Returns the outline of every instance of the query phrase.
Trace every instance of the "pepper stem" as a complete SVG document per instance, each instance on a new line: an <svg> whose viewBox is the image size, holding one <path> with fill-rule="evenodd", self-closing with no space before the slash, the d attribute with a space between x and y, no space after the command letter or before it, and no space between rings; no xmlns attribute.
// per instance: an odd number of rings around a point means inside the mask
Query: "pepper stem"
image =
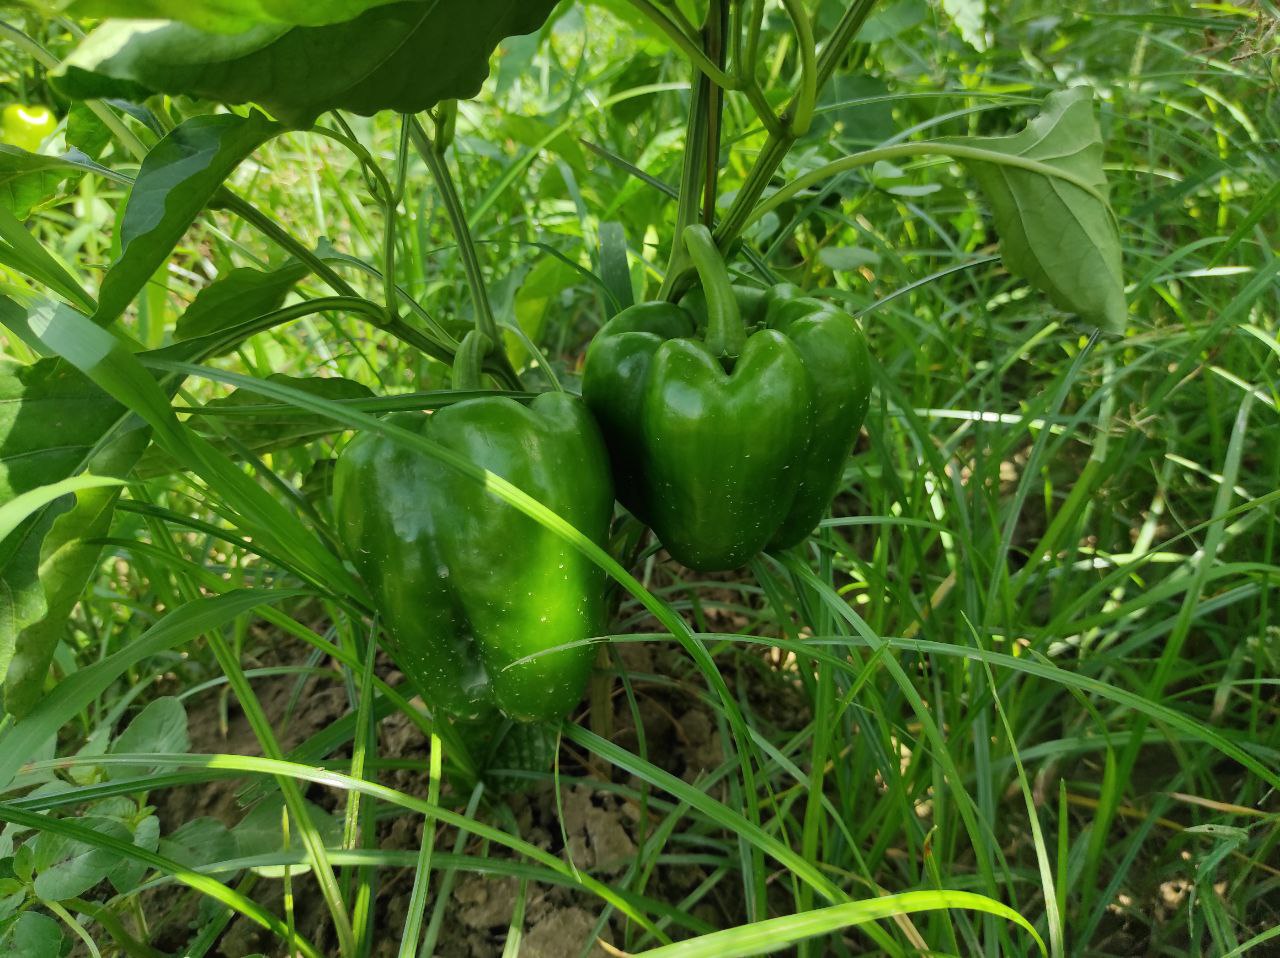
<svg viewBox="0 0 1280 958"><path fill-rule="evenodd" d="M735 360L741 353L746 343L746 330L727 269L710 230L703 224L693 224L685 229L683 238L699 275L706 299L708 323L704 341L711 354L723 360Z"/></svg>
<svg viewBox="0 0 1280 958"><path fill-rule="evenodd" d="M458 390L477 390L482 388L482 369L484 361L493 346L488 336L473 328L464 337L455 355L452 369L453 389Z"/></svg>

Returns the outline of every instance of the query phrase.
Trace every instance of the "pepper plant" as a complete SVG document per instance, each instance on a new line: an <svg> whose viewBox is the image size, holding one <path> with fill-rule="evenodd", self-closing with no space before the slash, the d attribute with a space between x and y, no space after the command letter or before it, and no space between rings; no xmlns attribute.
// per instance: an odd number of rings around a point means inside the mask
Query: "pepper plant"
<svg viewBox="0 0 1280 958"><path fill-rule="evenodd" d="M804 0L616 0L607 6L670 43L688 69L683 161L665 229L653 244L607 223L591 262L567 261L599 289L599 316L580 376L502 308L492 282L498 250L474 238L472 214L455 181L460 104L479 93L500 42L547 29L572 6L549 0L333 0L329 2L42 0L25 22L0 27L8 42L39 66L62 120L53 138L15 137L0 152L11 200L0 213L0 261L9 276L0 319L17 354L2 370L5 467L0 477L0 669L8 718L0 729L0 786L9 787L34 748L146 657L204 636L262 744L263 759L231 764L234 771L276 776L283 811L330 915L340 955L368 954L374 931L368 870L336 863L298 782L335 782L347 795L344 849L371 833L370 802L388 801L505 844L626 914L649 943L673 937L628 899L549 854L443 808L442 783L482 800L495 767L549 767L557 735L606 751L608 682L593 688L590 730L561 721L579 705L611 609L627 594L687 652L719 707L744 794L755 796L762 753L714 656L678 610L647 587L639 570L664 553L695 571L738 570L768 555L802 582L812 535L836 496L872 394L875 342L858 316L777 277L759 248L763 224L780 209L816 209L850 173L905 177L893 164L918 159L963 167L988 204L1004 266L1089 331L1122 334L1127 319L1117 220L1111 210L1091 92L1082 85L1048 95L1022 133L893 141L780 179L788 155L813 132L823 90L852 64L875 0L835 3ZM353 675L354 726L346 734L364 757L376 704L396 709L430 737L428 800L400 800L358 767L313 779L280 748L223 628L252 610L278 625L289 616L272 606L304 595L320 602L342 642L301 627L317 650ZM197 528L172 509L134 494L143 475L180 471L223 521L203 532L266 563L274 572L235 591L196 578L138 644L74 672L66 666L65 620L98 568L104 541L125 515L154 528ZM359 260L338 241L308 242L237 184L267 144L293 135L347 151L383 221L374 261ZM327 317L353 319L417 356L426 380L452 367L452 389L367 388L348 380L247 376L224 361L270 331ZM901 951L893 929L767 826L760 801L731 812L753 874L781 866L820 926L786 925L783 942L855 925L887 952ZM152 287L197 221L233 220L276 249L276 259L230 270L205 285L172 327L157 324ZM127 190L105 271L83 276L34 239L22 221L88 183ZM450 222L466 301L445 311L405 284L408 211L429 198ZM1038 931L985 882L981 894L958 889L897 903L901 909L971 909L994 917L1022 950L1061 948L1062 918L1055 911ZM127 836L109 847L253 919L306 954L319 953L277 917L153 847L132 851ZM314 493L272 480L261 458L287 433L289 442L337 440L339 452ZM68 902L48 899L24 860L1 877L25 916L43 903L72 927ZM403 955L420 940L435 845L425 830ZM366 116L395 123L394 149L370 149ZM0 803L0 821L39 832L30 804ZM193 391L213 382L236 388L231 400L192 406ZM744 889L748 916L769 917L764 878ZM0 934L45 935L45 923L0 915ZM381 643L408 682L392 687L373 668ZM727 116L746 113L753 150L727 139ZM652 176L605 149L601 159L646 183ZM78 825L62 825L64 842L88 840ZM746 165L729 196L725 168ZM344 348L340 326L317 348Z"/></svg>

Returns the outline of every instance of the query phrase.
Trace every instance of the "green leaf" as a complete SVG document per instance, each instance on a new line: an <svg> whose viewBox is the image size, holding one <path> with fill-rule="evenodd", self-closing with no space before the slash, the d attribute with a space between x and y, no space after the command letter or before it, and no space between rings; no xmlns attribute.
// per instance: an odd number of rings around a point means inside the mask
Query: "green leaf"
<svg viewBox="0 0 1280 958"><path fill-rule="evenodd" d="M0 791L7 788L21 767L43 743L50 741L62 727L127 671L148 657L177 646L211 630L220 628L239 615L258 607L307 594L297 590L273 589L269 591L237 590L213 597L198 599L176 609L119 651L68 676L25 717L0 736Z"/></svg>
<svg viewBox="0 0 1280 958"><path fill-rule="evenodd" d="M71 274L48 253L27 231L24 225L12 212L0 205L0 265L5 265L49 288L73 303L88 311L94 310L94 301Z"/></svg>
<svg viewBox="0 0 1280 958"><path fill-rule="evenodd" d="M227 398L213 400L193 415L188 422L210 441L211 445L231 458L243 458L245 450L258 455L298 446L317 438L342 431L343 427L327 417L300 411L286 403L264 402L259 395L237 389ZM339 378L297 378L274 373L266 379L292 387L319 398L336 401L372 398L373 393L361 383ZM137 465L137 475L141 478L177 474L184 468L167 450L152 446Z"/></svg>
<svg viewBox="0 0 1280 958"><path fill-rule="evenodd" d="M22 523L44 507L67 495L105 486L117 486L122 484L122 480L85 474L33 489L21 494L0 506L0 539L6 538Z"/></svg>
<svg viewBox="0 0 1280 958"><path fill-rule="evenodd" d="M44 615L19 634L4 684L5 709L19 718L32 708L43 691L44 682L58 645L67 630L71 612L97 566L102 547L89 542L108 535L120 489L106 486L79 491L74 508L55 519L41 546L38 570L39 585L44 593L46 608ZM125 432L94 457L91 467L122 477L130 471L149 441L147 430L137 429Z"/></svg>
<svg viewBox="0 0 1280 958"><path fill-rule="evenodd" d="M28 515L10 534L0 537L0 676L4 681L4 709L21 717L36 701L72 609L97 562L101 547L85 545L85 539L106 535L119 489L104 486L53 499ZM106 477L124 478L138 460L149 438L146 430L131 426L128 411L66 362L48 357L28 366L0 360L0 501L13 502L37 489L57 485L87 472ZM0 296L0 323L21 339L40 345L28 325L32 317L69 307L40 302L30 312Z"/></svg>
<svg viewBox="0 0 1280 958"><path fill-rule="evenodd" d="M162 697L147 704L112 744L109 750L110 754L185 753L190 745L187 716L182 704L176 697ZM145 766L114 765L107 768L108 777L117 778L137 777L148 774L150 769Z"/></svg>
<svg viewBox="0 0 1280 958"><path fill-rule="evenodd" d="M14 855L12 867L17 878L25 884L29 884L34 876L34 850L29 843L21 846Z"/></svg>
<svg viewBox="0 0 1280 958"><path fill-rule="evenodd" d="M918 183L903 170L890 162L882 160L874 164L868 177L876 187L894 195L910 197L918 197L932 194L942 190L942 185L935 183Z"/></svg>
<svg viewBox="0 0 1280 958"><path fill-rule="evenodd" d="M28 911L21 914L13 925L0 934L0 958L60 958L63 941L62 929L56 921L42 914Z"/></svg>
<svg viewBox="0 0 1280 958"><path fill-rule="evenodd" d="M201 291L177 322L175 337L180 340L220 333L249 319L261 316L280 308L291 289L308 274L309 269L303 264L292 262L277 269L266 271L249 268L235 268Z"/></svg>
<svg viewBox="0 0 1280 958"><path fill-rule="evenodd" d="M868 43L875 43L896 37L926 21L929 16L929 10L925 0L898 0L890 3L880 5L864 24L857 37L859 42Z"/></svg>
<svg viewBox="0 0 1280 958"><path fill-rule="evenodd" d="M68 146L79 151L93 161L99 161L112 140L113 134L98 115L83 102L75 102L67 113L66 126L66 141Z"/></svg>
<svg viewBox="0 0 1280 958"><path fill-rule="evenodd" d="M236 837L220 821L205 817L185 822L172 833L159 842L160 853L188 867L197 868L234 858L239 853Z"/></svg>
<svg viewBox="0 0 1280 958"><path fill-rule="evenodd" d="M26 334L43 348L61 355L153 428L155 439L163 448L220 493L224 501L235 504L234 520L243 534L254 539L305 580L327 583L349 595L363 596L363 586L300 517L202 437L178 421L166 393L130 349L127 341L67 308L55 313L30 316Z"/></svg>
<svg viewBox="0 0 1280 958"><path fill-rule="evenodd" d="M893 106L888 85L879 77L859 73L855 74L838 73L824 89L818 105L823 108L815 118L815 131L824 131L837 122L841 128L841 139L846 142L869 146L877 145L889 140L899 129L893 113ZM856 103L860 100L872 100L876 102Z"/></svg>
<svg viewBox="0 0 1280 958"><path fill-rule="evenodd" d="M0 144L0 205L19 219L26 219L32 211L59 193L60 189L72 171L59 158L30 153L8 144Z"/></svg>
<svg viewBox="0 0 1280 958"><path fill-rule="evenodd" d="M881 255L872 250L853 247L823 247L819 252L819 260L830 269L837 272L846 272L856 270L866 266L874 266L879 264L881 260Z"/></svg>
<svg viewBox="0 0 1280 958"><path fill-rule="evenodd" d="M52 833L42 833L36 840L35 876L34 887L36 894L49 901L59 901L79 896L106 878L117 863L115 855L111 852ZM87 815L80 820L81 824L103 834L124 840L132 840L129 829L118 820Z"/></svg>
<svg viewBox="0 0 1280 958"><path fill-rule="evenodd" d="M629 308L635 302L629 265L627 243L625 228L619 222L609 221L600 224L600 272L603 283L615 302L610 305L618 310Z"/></svg>
<svg viewBox="0 0 1280 958"><path fill-rule="evenodd" d="M266 797L232 830L240 856L245 857L284 850L284 840L282 816L284 801L280 795ZM342 841L342 824L326 811L310 802L303 802L307 815L327 847L339 846ZM285 866L263 866L253 870L264 877L277 878L284 876ZM288 869L294 876L310 871L309 866L295 865ZM297 844L298 825L290 822L290 834L293 844Z"/></svg>
<svg viewBox="0 0 1280 958"><path fill-rule="evenodd" d="M0 143L0 206L20 220L26 219L32 211L63 194L69 181L78 180L84 173L93 173L118 182L131 182L128 177L100 165L79 149L74 148L61 156L30 153L10 145ZM98 119L89 112L89 118Z"/></svg>
<svg viewBox="0 0 1280 958"><path fill-rule="evenodd" d="M211 34L181 23L109 21L93 32L62 66L58 86L74 98L119 97L138 100L154 93L182 94L234 104L253 102L262 105L287 124L305 129L323 112L336 108L368 116L387 108L406 113L421 112L446 99L469 99L478 93L488 73L490 56L503 37L537 31L558 0L416 0L377 7L350 21L325 26L285 28L267 25L233 35Z"/></svg>
<svg viewBox="0 0 1280 958"><path fill-rule="evenodd" d="M369 9L390 3L395 0L215 0L101 0L66 0L55 5L74 15L84 17L177 20L208 31L234 33L265 23L289 26L317 26L350 20Z"/></svg>
<svg viewBox="0 0 1280 958"><path fill-rule="evenodd" d="M107 878L118 893L126 894L136 889L145 877L148 869L146 863L133 859L127 859L117 856ZM132 844L153 852L158 849L160 825L157 816L149 815L141 820L133 829Z"/></svg>
<svg viewBox="0 0 1280 958"><path fill-rule="evenodd" d="M1092 90L1082 86L1048 95L1041 112L1018 134L1001 137L953 137L938 142L1031 160L1054 167L1093 189L1086 189L1066 179L999 162L998 156L990 160L959 157L980 185L992 208L1003 260L1010 271L1045 292L1055 304L1109 331L1123 331L1127 316L1118 225L1108 203L1108 187L1102 164L1103 144L1092 106Z"/></svg>
<svg viewBox="0 0 1280 958"><path fill-rule="evenodd" d="M562 292L579 278L573 268L557 257L548 256L539 260L528 273L514 296L513 305L516 320L529 338L536 343L542 334L549 314L560 305ZM504 331L505 349L518 369L530 360L529 351L513 332Z"/></svg>
<svg viewBox="0 0 1280 958"><path fill-rule="evenodd" d="M0 535L0 675L4 677L17 650L22 630L46 617L48 606L42 583L41 564L52 556L41 548L59 516L72 507L71 496L45 497L42 503L20 498L42 488L48 492L97 464L99 474L122 476L119 465L102 445L103 438L122 420L127 411L67 363L57 359L43 359L29 366L0 360L0 499L13 511L15 502L26 501L37 506ZM12 329L26 320L26 313L9 300L0 298L0 321ZM114 491L93 490L80 492L79 503L94 502L100 515L103 501L114 501ZM7 695L6 707L14 708ZM53 545L65 544L63 537Z"/></svg>
<svg viewBox="0 0 1280 958"><path fill-rule="evenodd" d="M304 442L316 436L341 431L342 427L330 418L313 414L298 415L294 407L284 403L264 402L260 395L238 389L225 398L212 400L205 408L223 414L253 406L255 410L251 415L219 416L219 434L230 436L255 451L284 448ZM295 388L310 395L334 401L372 398L373 392L361 383L337 377L307 378L292 377L282 374L272 374L266 380Z"/></svg>
<svg viewBox="0 0 1280 958"><path fill-rule="evenodd" d="M212 201L225 180L248 155L282 128L255 110L247 118L226 114L200 116L187 120L166 135L145 157L129 195L120 229L120 255L103 280L94 321L103 326L113 323L164 263L199 213Z"/></svg>
<svg viewBox="0 0 1280 958"><path fill-rule="evenodd" d="M911 914L947 909L967 909L995 916L1020 926L1033 938L1042 955L1049 954L1032 924L1016 911L990 897L963 891L940 890L911 892L834 905L797 914L747 924L650 950L644 953L652 958L741 958L777 951L797 942L875 921Z"/></svg>

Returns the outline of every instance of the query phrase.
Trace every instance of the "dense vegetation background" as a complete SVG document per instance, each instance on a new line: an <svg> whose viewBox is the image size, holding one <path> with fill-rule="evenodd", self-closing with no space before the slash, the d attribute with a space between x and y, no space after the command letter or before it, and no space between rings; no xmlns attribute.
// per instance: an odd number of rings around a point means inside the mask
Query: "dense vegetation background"
<svg viewBox="0 0 1280 958"><path fill-rule="evenodd" d="M1096 91L1110 186L1124 245L1130 321L1122 334L1094 332L1003 269L984 203L959 166L940 158L854 171L771 213L748 233L749 260L858 314L873 346L874 400L831 519L803 557L760 559L741 574L702 580L651 553L633 571L698 631L733 690L751 732L750 781L706 677L645 609L619 591L600 683L562 731L554 771L495 773L471 789L442 772L439 728L390 690L401 678L369 642L369 623L340 602L295 591L299 578L236 524L253 504L153 446L106 529L100 570L70 615L52 677L65 683L107 657L134 649L127 672L87 693L70 721L0 725L0 749L15 766L0 786L0 955L286 954L290 946L335 955L339 937L303 845L327 845L336 887L374 954L399 954L403 929L437 955L596 955L644 948L845 901L862 902L809 941L787 920L755 933L802 954L1034 954L1032 935L1003 915L937 893L970 892L1025 916L1057 955L1266 955L1280 944L1280 737L1277 491L1280 487L1280 264L1275 243L1280 186L1279 12L1271 0L1237 4L884 0L822 98L818 121L782 167L787 181L854 150L929 136L1016 132L1052 90L1085 83ZM505 41L481 96L460 106L451 162L496 313L546 354L525 379L576 381L586 343L601 322L622 247L636 298L656 293L671 244L690 67L622 3L563 4L542 33ZM379 289L385 218L359 162L336 137L290 133L259 149L230 185L309 247L324 243L354 288ZM190 377L174 400L186 428L207 437L326 542L328 470L347 433L203 375ZM329 313L274 328L208 365L349 400L447 389L447 368L356 317ZM281 266L286 256L233 211L209 211L130 309L124 325L145 347L164 347L199 291L238 267ZM471 321L458 246L427 169L413 159L394 235L396 282L439 324ZM91 289L111 261L126 185L87 175L26 215L37 240ZM728 97L721 206L730 202L763 138L744 100ZM1 81L10 98L61 105L29 43L7 33ZM272 590L272 605L217 617L169 615L197 598L244 588ZM396 118L345 117L347 131L389 170L399 145ZM18 15L11 21L58 59L76 44L74 24ZM774 10L766 32L776 101L791 78L786 23ZM126 143L102 129L95 160L120 171L137 164ZM305 790L313 821L281 820L280 781ZM168 123L209 108L182 99L159 110ZM373 783L361 794L325 778L327 768ZM244 914L257 906L284 923L268 934ZM23 364L35 354L11 336L3 354ZM157 134L127 116L123 123L145 145ZM155 753L148 763L110 763L111 754ZM842 3L811 4L828 27ZM225 756L289 756L290 767ZM528 362L529 348L509 330L509 347ZM164 860L129 858L128 841ZM310 277L296 295L327 295Z"/></svg>

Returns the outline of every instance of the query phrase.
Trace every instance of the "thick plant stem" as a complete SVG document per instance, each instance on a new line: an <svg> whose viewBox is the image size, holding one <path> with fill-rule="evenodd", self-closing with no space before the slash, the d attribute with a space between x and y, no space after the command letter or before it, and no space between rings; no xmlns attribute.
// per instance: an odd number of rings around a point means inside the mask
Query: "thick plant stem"
<svg viewBox="0 0 1280 958"><path fill-rule="evenodd" d="M694 82L686 135L684 160L678 194L676 224L671 253L659 298L674 300L675 283L690 265L681 238L688 227L699 221L700 199L704 182L706 146L708 135L706 106L710 98L711 80L704 75L699 75Z"/></svg>
<svg viewBox="0 0 1280 958"><path fill-rule="evenodd" d="M414 120L411 127L411 134L420 155L426 163L444 203L445 209L458 242L464 268L476 312L476 327L493 341L498 338L497 325L483 279L475 246L460 199L444 158L418 122Z"/></svg>
<svg viewBox="0 0 1280 958"><path fill-rule="evenodd" d="M611 665L607 644L601 644L598 649L595 667L591 677L588 691L589 711L589 722L592 732L605 739L612 740L614 733L613 708L612 703L613 677L609 671Z"/></svg>
<svg viewBox="0 0 1280 958"><path fill-rule="evenodd" d="M305 264L341 297L359 298L354 288L310 248L289 233L272 218L228 188L224 187L218 191L216 202L225 209L234 213L255 228L267 238Z"/></svg>
<svg viewBox="0 0 1280 958"><path fill-rule="evenodd" d="M723 118L724 88L712 82L707 103L707 134L704 154L706 167L703 182L703 197L702 222L710 227L714 222L720 163L720 148ZM707 19L706 40L709 55L719 64L724 65L727 60L726 32L728 28L726 0L713 0Z"/></svg>
<svg viewBox="0 0 1280 958"><path fill-rule="evenodd" d="M733 361L741 354L746 342L746 331L726 266L709 229L700 223L687 228L683 237L701 280L706 299L708 323L704 342L711 353L723 361Z"/></svg>
<svg viewBox="0 0 1280 958"><path fill-rule="evenodd" d="M630 0L633 6L654 23L691 62L701 74L723 89L737 89L739 85L739 78L726 73L722 63L715 62L690 34L690 30L675 21L649 0ZM678 12L678 7L671 7Z"/></svg>
<svg viewBox="0 0 1280 958"><path fill-rule="evenodd" d="M502 347L502 340L483 279L475 246L463 207L444 157L416 119L410 119L410 135L415 146L428 167L440 193L458 245L475 309L476 329L487 337L492 344L494 365L501 379L516 388L520 387L519 379Z"/></svg>
<svg viewBox="0 0 1280 958"><path fill-rule="evenodd" d="M797 138L794 117L789 118L782 131L772 132L730 209L716 230L717 245L722 249L728 249L738 238L742 230L751 220L752 209L766 190L771 179ZM858 32L876 4L876 0L854 0L837 25L815 62L814 97L823 89ZM802 106L803 102L793 102L793 110Z"/></svg>
<svg viewBox="0 0 1280 958"><path fill-rule="evenodd" d="M724 93L704 71L695 77L687 127L684 162L678 196L677 219L671 253L659 298L674 300L679 293L678 282L691 266L682 239L688 226L701 222L711 225L714 220L715 189L718 178L720 123ZM708 29L704 31L706 44L715 51L718 63L724 64L727 51L724 35L725 23L725 10L721 2L714 2L708 14Z"/></svg>

